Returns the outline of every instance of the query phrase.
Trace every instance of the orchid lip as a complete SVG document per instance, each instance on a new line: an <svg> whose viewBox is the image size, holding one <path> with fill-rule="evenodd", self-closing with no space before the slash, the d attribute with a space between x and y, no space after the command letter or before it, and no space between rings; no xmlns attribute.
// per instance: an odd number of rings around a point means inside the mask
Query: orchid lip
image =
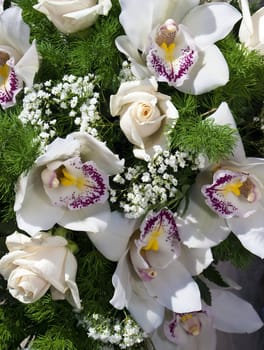
<svg viewBox="0 0 264 350"><path fill-rule="evenodd" d="M49 197L54 206L67 207L71 210L75 210L88 207L88 206L99 203L103 203L108 197L108 177L96 167L95 163L91 161L84 163L82 163L79 157L75 157L66 161L54 171L46 167L42 172L41 175L45 191Z"/></svg>
<svg viewBox="0 0 264 350"><path fill-rule="evenodd" d="M235 216L240 216L239 211L239 201L245 201L250 204L257 200L257 191L256 186L251 179L248 173L234 171L227 169L221 169L216 171L214 175L213 182L211 185L204 185L201 190L205 198L206 204L221 217L228 218Z"/></svg>

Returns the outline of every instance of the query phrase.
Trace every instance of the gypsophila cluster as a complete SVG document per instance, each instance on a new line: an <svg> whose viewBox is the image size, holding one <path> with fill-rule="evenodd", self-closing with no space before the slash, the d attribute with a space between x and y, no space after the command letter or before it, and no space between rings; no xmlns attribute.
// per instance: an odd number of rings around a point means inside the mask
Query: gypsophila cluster
<svg viewBox="0 0 264 350"><path fill-rule="evenodd" d="M164 151L157 145L154 157L147 162L147 169L142 166L126 167L122 173L118 174L113 178L113 182L119 185L121 190L113 188L110 191L110 202L117 203L124 212L126 217L131 218L138 218L143 215L152 208L158 205L167 205L177 197L178 187L178 183L177 174L180 168L188 167L194 171L203 167L205 160L203 156L194 157L186 152L177 151L173 154L168 151Z"/></svg>
<svg viewBox="0 0 264 350"><path fill-rule="evenodd" d="M98 134L96 126L101 117L100 116L98 110L99 94L94 91L96 82L96 78L93 74L89 74L83 77L77 77L73 75L65 75L60 82L55 85L50 81L38 84L34 84L32 88L24 88L25 95L23 101L23 109L18 118L25 124L29 123L39 130L39 138L42 148L51 142L55 137L60 136L60 125L67 124L76 127L76 131L86 132L98 138Z"/></svg>
<svg viewBox="0 0 264 350"><path fill-rule="evenodd" d="M124 319L122 321L98 314L92 314L92 315L79 319L79 324L87 330L87 335L95 340L99 340L104 343L107 343L111 349L111 345L117 345L121 349L128 349L134 346L143 342L147 335L137 324L133 319L128 316Z"/></svg>

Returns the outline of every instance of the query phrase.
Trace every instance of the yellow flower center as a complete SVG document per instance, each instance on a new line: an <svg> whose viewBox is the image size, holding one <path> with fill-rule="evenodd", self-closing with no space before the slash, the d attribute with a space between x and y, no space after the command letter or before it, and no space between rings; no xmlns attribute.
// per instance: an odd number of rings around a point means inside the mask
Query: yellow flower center
<svg viewBox="0 0 264 350"><path fill-rule="evenodd" d="M8 67L5 63L3 66L0 66L0 86L5 86L9 76L9 65Z"/></svg>
<svg viewBox="0 0 264 350"><path fill-rule="evenodd" d="M61 170L63 175L59 178L60 182L63 186L75 186L80 190L82 190L84 187L86 183L86 181L84 177L76 177L69 173L66 169L67 168L64 168Z"/></svg>
<svg viewBox="0 0 264 350"><path fill-rule="evenodd" d="M166 61L171 62L174 60L174 56L173 53L176 46L174 42L168 45L167 43L163 42L160 46L165 52L165 57Z"/></svg>
<svg viewBox="0 0 264 350"><path fill-rule="evenodd" d="M147 245L142 248L145 250L149 250L158 251L159 249L159 245L158 238L161 234L162 233L162 229L159 229L152 232L148 241Z"/></svg>
<svg viewBox="0 0 264 350"><path fill-rule="evenodd" d="M230 183L225 185L223 189L222 190L223 194L225 195L231 192L232 193L237 196L240 196L241 192L240 189L243 185L243 182L239 181L235 181L237 182Z"/></svg>

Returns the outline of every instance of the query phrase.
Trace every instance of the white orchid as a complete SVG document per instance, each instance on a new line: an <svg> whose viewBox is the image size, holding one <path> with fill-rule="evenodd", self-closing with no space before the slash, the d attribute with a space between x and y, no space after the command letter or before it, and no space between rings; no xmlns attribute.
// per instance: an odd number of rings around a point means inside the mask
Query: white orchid
<svg viewBox="0 0 264 350"><path fill-rule="evenodd" d="M252 50L256 50L263 54L264 54L264 7L262 7L258 10L251 16L248 0L240 0L240 5L242 12L243 18L240 26L239 33L239 38L242 43L247 47Z"/></svg>
<svg viewBox="0 0 264 350"><path fill-rule="evenodd" d="M23 82L28 87L32 86L34 77L39 67L39 61L35 39L31 45L29 41L30 35L29 26L22 20L22 11L19 7L15 6L3 11L0 15L0 105L4 108L14 105L16 101L16 96L23 87Z"/></svg>
<svg viewBox="0 0 264 350"><path fill-rule="evenodd" d="M130 220L122 217L120 213L113 213L106 227L97 230L96 234L91 233L88 235L99 251L109 259L119 260L116 270L113 276L113 284L116 290L110 303L117 309L127 308L135 319L146 332L151 332L160 325L163 319L165 308L180 312L187 312L200 309L201 305L199 288L191 277L200 273L212 262L212 255L210 249L190 249L182 246L176 223L172 212L164 208L156 213L150 213L141 224L136 220Z"/></svg>
<svg viewBox="0 0 264 350"><path fill-rule="evenodd" d="M33 235L40 230L46 230L51 228L57 223L69 229L84 231L89 230L93 231L95 216L100 220L99 216L109 215L110 211L108 201L108 191L109 187L108 180L109 175L113 175L121 171L123 167L123 162L107 148L105 144L97 140L88 134L76 132L69 135L64 139L58 138L48 146L46 153L39 157L30 171L26 174L22 174L16 186L16 197L14 209L16 213L17 223L19 228Z"/></svg>
<svg viewBox="0 0 264 350"><path fill-rule="evenodd" d="M77 269L77 263L75 257L67 247L68 241L60 236L52 236L48 233L40 232L33 238L21 233L15 232L7 237L6 244L9 252L0 259L0 272L8 282L7 287L13 297L24 303L32 303L39 299L50 289L53 300L66 299L75 307L80 309L81 307L78 289L75 280Z"/></svg>
<svg viewBox="0 0 264 350"><path fill-rule="evenodd" d="M117 48L129 58L132 63L133 73L140 79L153 75L159 82L165 82L179 90L186 93L199 94L207 92L226 84L229 79L229 72L227 64L221 52L214 43L224 38L231 30L236 22L241 18L241 14L229 4L224 2L210 3L199 5L199 0L143 0L120 0L121 8L120 21L127 35L118 37L116 41Z"/></svg>
<svg viewBox="0 0 264 350"><path fill-rule="evenodd" d="M177 120L178 116L178 111L170 100L169 96L158 92L158 86L153 76L152 78L138 81L125 82L121 84L116 95L111 95L110 102L110 111L113 116L120 115L120 126L129 141L135 146L133 150L135 157L142 159L147 159L155 154L154 146L158 145L166 150L167 144L165 130L166 126Z"/></svg>
<svg viewBox="0 0 264 350"><path fill-rule="evenodd" d="M204 305L202 311L180 314L174 313L171 320L167 320L152 336L152 340L156 350L210 350L216 350L216 330L229 333L253 333L262 327L263 323L257 313L249 303L227 290L216 288L210 289L212 300L211 306Z"/></svg>
<svg viewBox="0 0 264 350"><path fill-rule="evenodd" d="M246 157L242 142L238 134L236 147L233 152L233 156L226 160L221 161L219 164L212 164L198 175L195 182L190 191L189 202L188 208L182 217L178 219L184 243L190 247L210 247L216 245L226 238L231 231L235 234L245 248L254 254L262 258L264 257L264 228L263 224L264 204L264 159ZM222 103L218 109L210 118L214 120L216 124L227 124L234 128L236 128L234 119L226 103Z"/></svg>

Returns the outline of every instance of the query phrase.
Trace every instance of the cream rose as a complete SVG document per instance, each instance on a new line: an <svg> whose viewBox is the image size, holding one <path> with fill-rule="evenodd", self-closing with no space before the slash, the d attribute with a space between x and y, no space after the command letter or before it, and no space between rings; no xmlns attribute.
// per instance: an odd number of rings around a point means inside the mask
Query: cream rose
<svg viewBox="0 0 264 350"><path fill-rule="evenodd" d="M135 157L146 160L150 157L154 155L154 146L158 145L166 149L166 139L164 131L165 125L178 119L178 112L170 100L169 96L162 94L157 91L158 85L154 78L142 80L126 82L122 83L116 95L110 96L110 111L113 116L120 116L120 126L127 138L134 146L134 153Z"/></svg>
<svg viewBox="0 0 264 350"><path fill-rule="evenodd" d="M60 236L51 236L50 234L42 232L32 238L17 232L15 232L6 238L6 244L9 252L2 257L0 261L0 272L7 281L7 287L11 295L15 298L24 303L32 303L39 299L50 289L53 300L62 299L67 299L72 305L78 309L81 307L78 289L75 280L77 268L77 263L74 256L67 247L67 240Z"/></svg>
<svg viewBox="0 0 264 350"><path fill-rule="evenodd" d="M48 18L58 29L60 31L67 34L77 32L85 29L91 26L95 22L99 15L107 15L112 5L110 0L39 0L37 4L33 7L47 16Z"/></svg>

